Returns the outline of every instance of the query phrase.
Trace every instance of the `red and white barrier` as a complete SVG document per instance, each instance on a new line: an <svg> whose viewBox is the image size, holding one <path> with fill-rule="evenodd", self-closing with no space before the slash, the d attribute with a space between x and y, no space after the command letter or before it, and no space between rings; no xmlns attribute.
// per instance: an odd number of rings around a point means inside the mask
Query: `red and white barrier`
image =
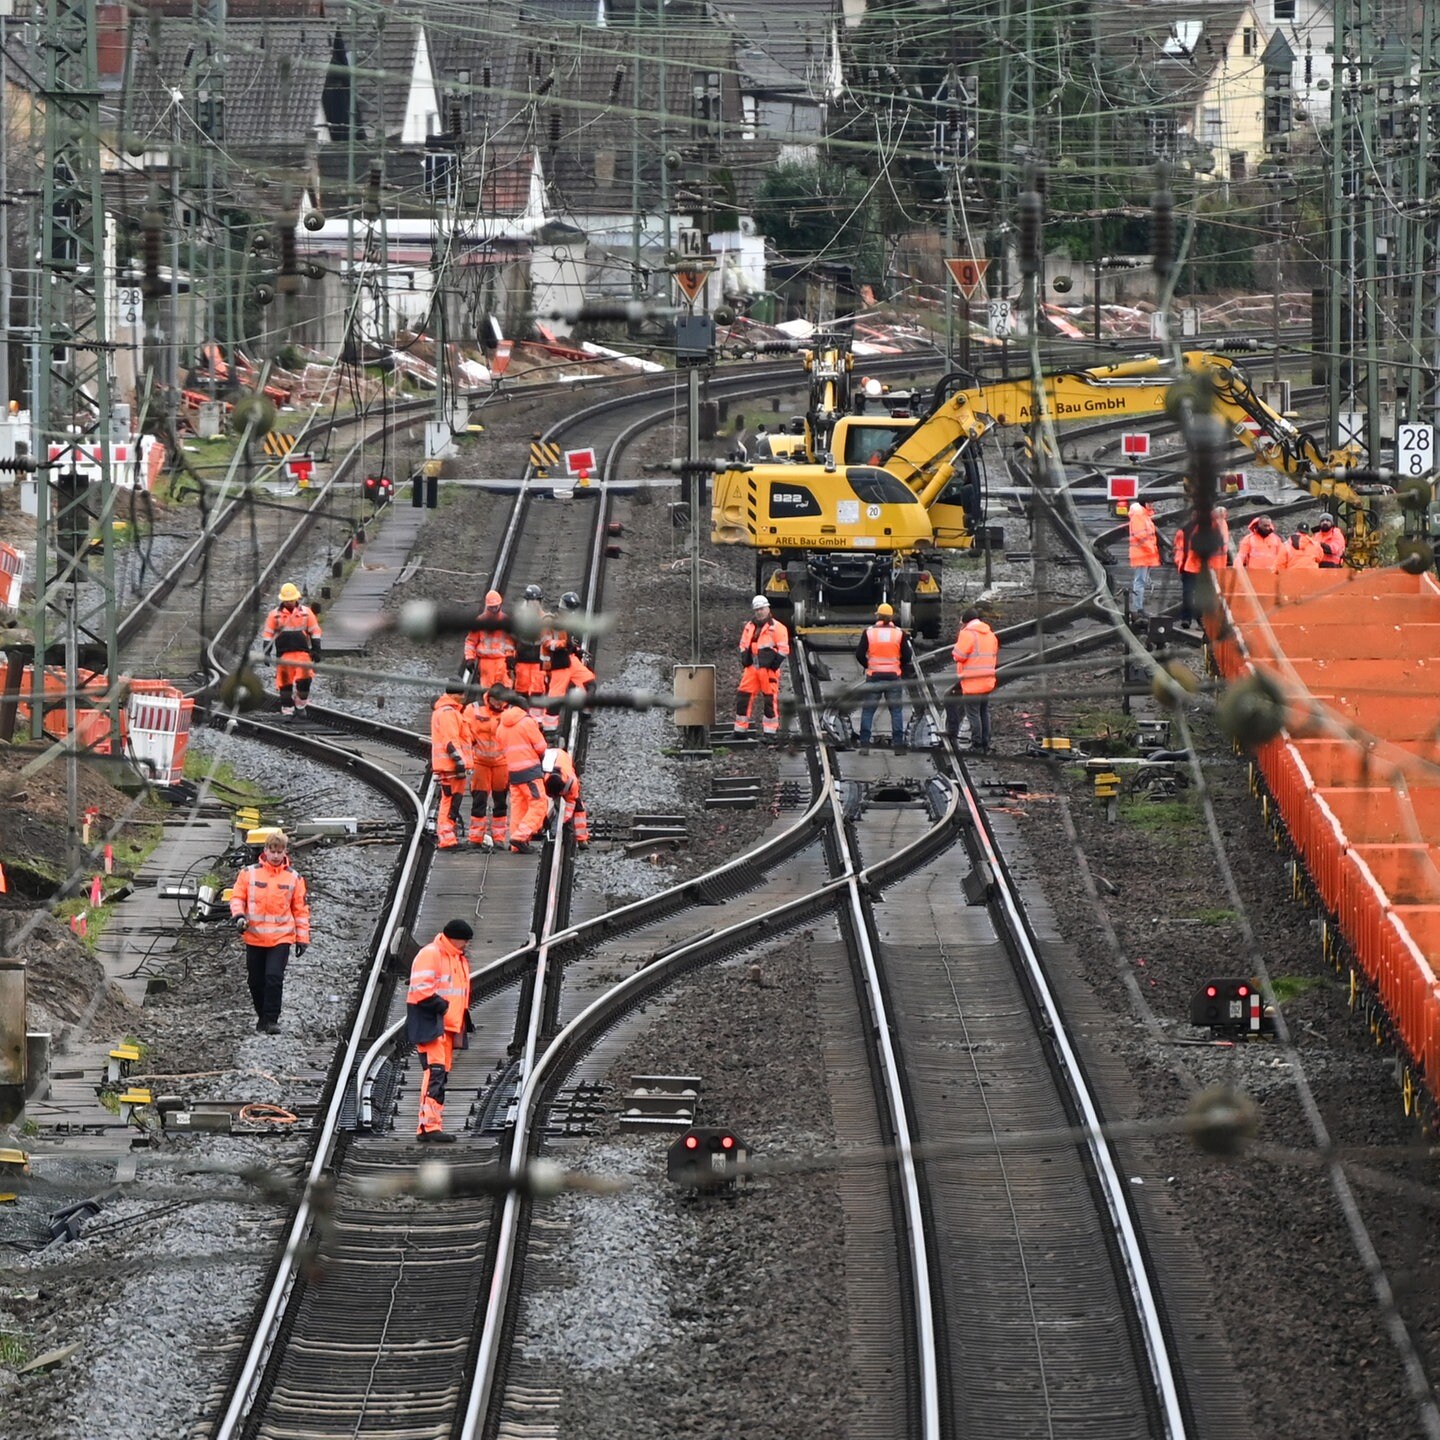
<svg viewBox="0 0 1440 1440"><path fill-rule="evenodd" d="M131 680L126 708L128 727L127 747L132 760L158 784L175 784L182 778L194 705L195 701L164 681Z"/></svg>
<svg viewBox="0 0 1440 1440"><path fill-rule="evenodd" d="M0 543L0 607L18 610L25 569L25 553L5 543Z"/></svg>

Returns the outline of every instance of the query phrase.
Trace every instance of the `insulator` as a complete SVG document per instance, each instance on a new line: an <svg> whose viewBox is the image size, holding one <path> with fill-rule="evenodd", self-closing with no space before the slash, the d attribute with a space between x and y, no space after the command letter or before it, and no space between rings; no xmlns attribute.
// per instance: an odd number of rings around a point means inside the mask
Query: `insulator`
<svg viewBox="0 0 1440 1440"><path fill-rule="evenodd" d="M492 72L491 65L487 62L482 69L482 88L487 90L492 88Z"/></svg>
<svg viewBox="0 0 1440 1440"><path fill-rule="evenodd" d="M545 77L537 87L535 92L537 97L545 95L553 85L555 77L553 71L545 76Z"/></svg>
<svg viewBox="0 0 1440 1440"><path fill-rule="evenodd" d="M549 116L549 148L553 151L559 148L561 137L561 118L558 110L552 110Z"/></svg>
<svg viewBox="0 0 1440 1440"><path fill-rule="evenodd" d="M618 99L626 73L626 66L622 63L618 63L615 68L608 98L608 103L614 104Z"/></svg>
<svg viewBox="0 0 1440 1440"><path fill-rule="evenodd" d="M452 138L458 147L460 143L462 134L462 116L461 107L458 99L452 99L449 108L449 131Z"/></svg>
<svg viewBox="0 0 1440 1440"><path fill-rule="evenodd" d="M1156 191L1152 201L1151 228L1153 267L1158 276L1167 276L1173 271L1176 257L1176 238L1174 214L1174 197L1168 190Z"/></svg>
<svg viewBox="0 0 1440 1440"><path fill-rule="evenodd" d="M371 160L369 168L363 212L366 219L378 219L381 214L381 192L382 168L380 160Z"/></svg>
<svg viewBox="0 0 1440 1440"><path fill-rule="evenodd" d="M1021 275L1028 277L1037 275L1041 267L1042 253L1043 203L1041 195L1034 189L1021 194L1017 200L1018 258Z"/></svg>
<svg viewBox="0 0 1440 1440"><path fill-rule="evenodd" d="M142 217L143 251L143 261L144 267L142 289L143 299L157 299L164 293L159 273L165 221L162 214L154 210L147 210Z"/></svg>

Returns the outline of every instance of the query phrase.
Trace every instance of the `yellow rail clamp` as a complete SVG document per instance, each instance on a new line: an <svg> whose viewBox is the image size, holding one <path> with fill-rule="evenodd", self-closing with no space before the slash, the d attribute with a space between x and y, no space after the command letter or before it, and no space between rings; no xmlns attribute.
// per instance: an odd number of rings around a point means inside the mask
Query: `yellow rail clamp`
<svg viewBox="0 0 1440 1440"><path fill-rule="evenodd" d="M1071 749L1071 742L1069 738L1063 737L1043 737L1041 743L1042 749L1067 752Z"/></svg>
<svg viewBox="0 0 1440 1440"><path fill-rule="evenodd" d="M1095 774L1093 778L1094 784L1094 794L1097 799L1113 799L1119 792L1122 777L1112 771L1102 771Z"/></svg>
<svg viewBox="0 0 1440 1440"><path fill-rule="evenodd" d="M278 826L264 826L246 830L245 844L263 847L272 835L283 834L283 830Z"/></svg>
<svg viewBox="0 0 1440 1440"><path fill-rule="evenodd" d="M248 831L259 825L261 817L261 813L258 807L243 807L236 810L234 823L236 828Z"/></svg>
<svg viewBox="0 0 1440 1440"><path fill-rule="evenodd" d="M133 1121L135 1117L135 1111L139 1108L151 1105L153 1101L153 1092L148 1088L131 1087L117 1097L118 1103L126 1108L126 1121Z"/></svg>
<svg viewBox="0 0 1440 1440"><path fill-rule="evenodd" d="M28 1153L18 1148L0 1147L0 1174L11 1175L26 1175L30 1173Z"/></svg>

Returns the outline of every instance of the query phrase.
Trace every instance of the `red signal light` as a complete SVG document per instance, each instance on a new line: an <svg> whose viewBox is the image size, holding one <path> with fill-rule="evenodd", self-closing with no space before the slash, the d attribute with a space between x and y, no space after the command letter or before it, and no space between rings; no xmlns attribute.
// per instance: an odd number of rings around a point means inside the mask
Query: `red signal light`
<svg viewBox="0 0 1440 1440"><path fill-rule="evenodd" d="M735 1140L733 1136L727 1134L721 1138L720 1144L722 1149L729 1150L734 1148Z"/></svg>
<svg viewBox="0 0 1440 1440"><path fill-rule="evenodd" d="M1212 998L1216 997L1217 993L1217 987L1211 985L1206 987L1206 993L1207 997Z"/></svg>
<svg viewBox="0 0 1440 1440"><path fill-rule="evenodd" d="M933 579L932 573L927 570L920 570L918 577L919 583L930 583Z"/></svg>
<svg viewBox="0 0 1440 1440"><path fill-rule="evenodd" d="M693 1135L686 1135L684 1138L684 1144L686 1149L693 1150L698 1147L698 1138Z"/></svg>
<svg viewBox="0 0 1440 1440"><path fill-rule="evenodd" d="M1241 998L1248 996L1249 992L1249 987L1242 984L1237 989L1237 993Z"/></svg>

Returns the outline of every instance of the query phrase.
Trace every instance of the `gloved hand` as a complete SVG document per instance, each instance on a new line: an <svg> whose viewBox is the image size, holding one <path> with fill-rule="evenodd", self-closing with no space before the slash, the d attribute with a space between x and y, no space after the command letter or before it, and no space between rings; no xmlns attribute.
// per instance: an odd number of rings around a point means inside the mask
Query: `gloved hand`
<svg viewBox="0 0 1440 1440"><path fill-rule="evenodd" d="M246 917L242 915L233 917L233 925L236 930L242 932L248 928L248 921Z"/></svg>
<svg viewBox="0 0 1440 1440"><path fill-rule="evenodd" d="M275 646L273 641L268 640L263 642L262 647L262 658L268 662L273 662L275 655Z"/></svg>
<svg viewBox="0 0 1440 1440"><path fill-rule="evenodd" d="M297 959L303 956L308 948L308 944L303 942L297 942L294 947L294 954Z"/></svg>
<svg viewBox="0 0 1440 1440"><path fill-rule="evenodd" d="M322 657L322 641L318 638L312 638L311 643L311 659L318 662Z"/></svg>
<svg viewBox="0 0 1440 1440"><path fill-rule="evenodd" d="M771 647L766 646L758 649L756 653L756 665L766 670L779 670L781 661L778 652Z"/></svg>
<svg viewBox="0 0 1440 1440"><path fill-rule="evenodd" d="M473 1016L467 1008L463 1015L463 1029L466 1034L473 1033L476 1029L476 1025Z"/></svg>

